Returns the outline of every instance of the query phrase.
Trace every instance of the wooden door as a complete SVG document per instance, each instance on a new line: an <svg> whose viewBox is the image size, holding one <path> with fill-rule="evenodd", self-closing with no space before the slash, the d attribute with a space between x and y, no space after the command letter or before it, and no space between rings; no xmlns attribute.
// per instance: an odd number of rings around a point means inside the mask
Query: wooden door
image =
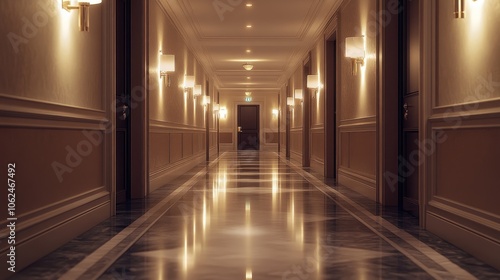
<svg viewBox="0 0 500 280"><path fill-rule="evenodd" d="M129 0L118 0L116 18L117 22L116 39L117 44L116 75L116 160L116 203L121 203L126 201L130 196L130 103L130 48L130 5Z"/></svg>
<svg viewBox="0 0 500 280"><path fill-rule="evenodd" d="M237 125L238 145L238 150L259 150L259 105L238 105L238 121Z"/></svg>
<svg viewBox="0 0 500 280"><path fill-rule="evenodd" d="M418 192L419 152L418 142L419 136L418 126L419 116L419 83L420 61L419 14L419 0L411 0L404 3L405 7L403 15L402 60L404 64L401 105L401 125L402 129L401 136L401 155L399 163L399 176L401 184L400 189L400 205L404 210L409 212L416 216L419 214L419 190Z"/></svg>

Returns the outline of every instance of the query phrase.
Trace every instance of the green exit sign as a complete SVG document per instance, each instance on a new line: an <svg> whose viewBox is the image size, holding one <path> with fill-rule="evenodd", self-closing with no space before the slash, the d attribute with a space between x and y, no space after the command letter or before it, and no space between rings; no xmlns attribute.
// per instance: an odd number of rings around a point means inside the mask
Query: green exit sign
<svg viewBox="0 0 500 280"><path fill-rule="evenodd" d="M245 101L247 102L251 102L252 101L252 97L251 96L247 96L246 98L245 96Z"/></svg>

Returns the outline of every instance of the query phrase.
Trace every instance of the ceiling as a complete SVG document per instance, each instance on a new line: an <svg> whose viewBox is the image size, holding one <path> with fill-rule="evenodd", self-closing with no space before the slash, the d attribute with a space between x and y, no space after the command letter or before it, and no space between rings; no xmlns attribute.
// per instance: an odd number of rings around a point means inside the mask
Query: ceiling
<svg viewBox="0 0 500 280"><path fill-rule="evenodd" d="M279 90L282 86L293 73L321 35L326 25L340 4L341 0L158 0L162 5L180 31L186 42L206 71L215 79L220 91L262 91ZM247 71L242 67L244 63L254 64L253 70ZM247 25L253 26L248 29Z"/></svg>

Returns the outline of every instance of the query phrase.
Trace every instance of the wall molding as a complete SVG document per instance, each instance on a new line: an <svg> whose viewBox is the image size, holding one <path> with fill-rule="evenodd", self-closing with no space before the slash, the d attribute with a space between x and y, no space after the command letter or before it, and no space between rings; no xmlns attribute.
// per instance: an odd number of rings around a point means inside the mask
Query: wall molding
<svg viewBox="0 0 500 280"><path fill-rule="evenodd" d="M500 216L478 209L471 207L459 202L454 201L438 196L434 196L428 204L428 213L433 213L440 216L449 218L449 220L477 234L490 239L500 244L500 237L497 232L500 232Z"/></svg>
<svg viewBox="0 0 500 280"><path fill-rule="evenodd" d="M106 191L102 187L57 203L39 209L23 215L19 217L19 222L16 228L16 253L19 256L16 261L16 269L20 270L60 246L64 244L83 232L109 217L111 209L109 197L110 193ZM1 249L0 261L4 261L6 255L7 247L6 246ZM7 232L3 229L1 235L3 239ZM37 251L32 249L37 247Z"/></svg>
<svg viewBox="0 0 500 280"><path fill-rule="evenodd" d="M42 120L91 123L96 124L108 122L106 111L97 109L74 106L23 97L6 95L0 93L0 116L15 118L33 119Z"/></svg>
<svg viewBox="0 0 500 280"><path fill-rule="evenodd" d="M183 124L179 123L166 121L150 119L150 132L155 132L160 131L164 132L170 130L169 132L165 132L167 133L171 132L188 131L197 132L195 131L206 133L206 129L204 127L200 128L200 127Z"/></svg>
<svg viewBox="0 0 500 280"><path fill-rule="evenodd" d="M475 230L471 230L470 226L465 226L455 221L448 217L443 216L431 211L426 211L426 229L453 244L463 249L471 254L475 257L491 265L497 269L500 269L500 260L498 257L498 252L500 252L500 243L494 241L479 234Z"/></svg>
<svg viewBox="0 0 500 280"><path fill-rule="evenodd" d="M371 123L375 124L377 120L377 118L374 114L374 116L369 116L356 118L340 120L339 121L340 126L358 125L363 124Z"/></svg>
<svg viewBox="0 0 500 280"><path fill-rule="evenodd" d="M360 173L355 170L343 167L339 167L338 172L338 182L340 185L349 186L349 188L375 201L376 201L376 181L375 176L368 176L365 174Z"/></svg>

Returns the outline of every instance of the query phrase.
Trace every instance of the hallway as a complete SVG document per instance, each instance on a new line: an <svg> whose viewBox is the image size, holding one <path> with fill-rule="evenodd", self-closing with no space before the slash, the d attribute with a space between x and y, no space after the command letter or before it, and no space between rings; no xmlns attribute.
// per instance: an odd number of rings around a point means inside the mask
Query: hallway
<svg viewBox="0 0 500 280"><path fill-rule="evenodd" d="M117 207L117 214L15 275L12 279L31 279L35 277L46 279L203 279L479 279L492 279L499 276L497 271L419 227L416 219L391 208L382 208L372 201L346 188L331 185L272 152L240 152L225 152L207 165L199 165L170 184L153 192L147 199L137 199Z"/></svg>

